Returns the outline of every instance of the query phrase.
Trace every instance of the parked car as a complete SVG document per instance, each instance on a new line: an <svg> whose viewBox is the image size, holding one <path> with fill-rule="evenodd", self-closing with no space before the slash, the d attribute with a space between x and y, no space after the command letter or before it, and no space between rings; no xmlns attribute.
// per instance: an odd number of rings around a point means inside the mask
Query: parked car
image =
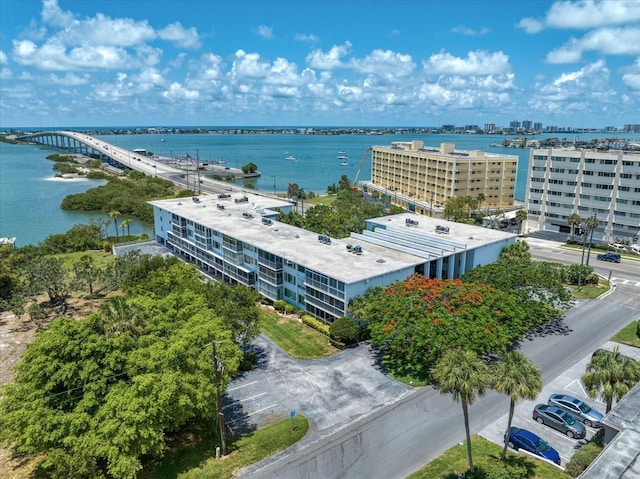
<svg viewBox="0 0 640 479"><path fill-rule="evenodd" d="M548 405L558 407L568 412L587 426L598 428L602 426L601 421L604 415L598 411L593 409L582 401L571 396L560 394L552 394L548 400Z"/></svg>
<svg viewBox="0 0 640 479"><path fill-rule="evenodd" d="M620 263L621 258L620 254L611 252L606 252L608 253L602 253L597 255L598 260Z"/></svg>
<svg viewBox="0 0 640 479"><path fill-rule="evenodd" d="M619 244L615 243L617 244L613 244L610 246L616 250L623 252L627 252L628 251L626 246L621 244Z"/></svg>
<svg viewBox="0 0 640 479"><path fill-rule="evenodd" d="M539 423L547 425L564 433L571 438L583 439L586 434L586 429L584 425L576 420L571 414L557 407L543 404L538 404L534 407L533 414L533 419Z"/></svg>
<svg viewBox="0 0 640 479"><path fill-rule="evenodd" d="M509 431L508 446L516 450L523 449L531 453L554 462L559 465L561 462L559 454L554 448L548 445L545 441L535 434L527 430L512 426Z"/></svg>

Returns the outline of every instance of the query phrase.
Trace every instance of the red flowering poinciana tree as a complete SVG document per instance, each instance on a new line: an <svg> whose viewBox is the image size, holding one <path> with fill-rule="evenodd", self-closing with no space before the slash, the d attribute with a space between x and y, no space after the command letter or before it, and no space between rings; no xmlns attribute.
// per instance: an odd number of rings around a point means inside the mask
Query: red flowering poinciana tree
<svg viewBox="0 0 640 479"><path fill-rule="evenodd" d="M394 369L427 378L432 365L448 350L461 348L472 351L479 355L501 351L527 331L526 314L521 304L515 296L481 283L431 279L420 275L413 275L368 297L361 318L369 324L372 343L383 348L387 361L393 362Z"/></svg>

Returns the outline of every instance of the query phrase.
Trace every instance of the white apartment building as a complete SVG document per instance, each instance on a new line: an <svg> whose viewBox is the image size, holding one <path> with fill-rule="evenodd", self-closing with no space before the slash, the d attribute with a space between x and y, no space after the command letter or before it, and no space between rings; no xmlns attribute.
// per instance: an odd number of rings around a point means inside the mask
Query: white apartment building
<svg viewBox="0 0 640 479"><path fill-rule="evenodd" d="M433 214L433 206L442 207L449 198L467 196L476 197L480 194L484 195L483 207L494 208L505 208L513 205L514 201L518 156L488 153L478 150L456 150L454 143L442 143L439 148L425 147L423 141L416 140L408 142L394 142L389 146L372 146L372 158L371 181L363 183L363 187L369 192L377 191L392 203L422 215Z"/></svg>
<svg viewBox="0 0 640 479"><path fill-rule="evenodd" d="M544 229L564 233L569 233L568 217L573 213L577 213L584 219L595 215L599 223L598 227L594 230L594 239L613 243L622 240L637 241L640 230L640 154L614 150L604 152L582 149L570 149L534 149L530 151L529 167L525 208L529 216L527 229Z"/></svg>
<svg viewBox="0 0 640 479"><path fill-rule="evenodd" d="M284 300L311 315L328 323L339 317L347 315L349 300L363 294L372 286L385 286L417 272L435 278L456 278L474 267L495 261L504 247L514 242L517 235L479 227L422 217L409 213L368 220L366 230L361 234L352 233L350 238L334 239L277 221L276 207L285 212L293 206L286 201L266 196L235 192L230 194L152 201L156 241L184 260L196 264L208 277L234 284L241 284L253 287L263 296L272 300Z"/></svg>

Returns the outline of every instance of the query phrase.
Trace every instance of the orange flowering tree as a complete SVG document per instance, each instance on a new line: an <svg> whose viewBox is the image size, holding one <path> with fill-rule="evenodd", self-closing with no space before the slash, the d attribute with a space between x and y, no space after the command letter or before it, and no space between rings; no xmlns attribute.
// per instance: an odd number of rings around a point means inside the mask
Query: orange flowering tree
<svg viewBox="0 0 640 479"><path fill-rule="evenodd" d="M361 319L368 322L372 344L381 348L385 355L384 363L398 374L424 378L428 378L431 367L448 349L462 348L472 351L479 355L501 351L531 328L527 314L517 297L482 283L431 279L418 274L408 277L405 281L395 283L368 296L366 305L361 310Z"/></svg>

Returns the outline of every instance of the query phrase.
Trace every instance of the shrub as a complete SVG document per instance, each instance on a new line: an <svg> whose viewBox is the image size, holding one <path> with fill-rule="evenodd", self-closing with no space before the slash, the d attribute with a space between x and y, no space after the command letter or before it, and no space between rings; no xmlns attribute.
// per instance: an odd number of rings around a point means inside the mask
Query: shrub
<svg viewBox="0 0 640 479"><path fill-rule="evenodd" d="M591 266L574 264L568 267L567 272L568 270L567 281L570 284L584 284L589 276L589 275L593 273L593 269Z"/></svg>
<svg viewBox="0 0 640 479"><path fill-rule="evenodd" d="M257 358L255 353L249 351L245 351L242 359L239 365L239 371L250 371L257 362Z"/></svg>
<svg viewBox="0 0 640 479"><path fill-rule="evenodd" d="M529 477L529 472L522 458L510 458L503 462L496 458L488 458L487 462L476 466L474 474L467 472L464 476L469 479L524 479Z"/></svg>
<svg viewBox="0 0 640 479"><path fill-rule="evenodd" d="M285 304L284 312L287 314L294 314L297 310L298 309L294 306L288 303Z"/></svg>
<svg viewBox="0 0 640 479"><path fill-rule="evenodd" d="M354 323L354 321L347 317L343 317L337 318L329 327L330 337L340 342L347 344L352 344L358 340L359 333L359 329L358 325Z"/></svg>
<svg viewBox="0 0 640 479"><path fill-rule="evenodd" d="M321 321L313 317L305 314L302 318L303 323L312 328L328 336L330 335L329 330L329 326Z"/></svg>
<svg viewBox="0 0 640 479"><path fill-rule="evenodd" d="M273 306L275 310L281 313L283 313L286 309L287 304L285 301L281 300L276 300L278 301L274 301Z"/></svg>
<svg viewBox="0 0 640 479"><path fill-rule="evenodd" d="M604 448L604 431L600 430L589 442L578 449L567 464L565 470L565 472L573 477L577 477L591 464Z"/></svg>

